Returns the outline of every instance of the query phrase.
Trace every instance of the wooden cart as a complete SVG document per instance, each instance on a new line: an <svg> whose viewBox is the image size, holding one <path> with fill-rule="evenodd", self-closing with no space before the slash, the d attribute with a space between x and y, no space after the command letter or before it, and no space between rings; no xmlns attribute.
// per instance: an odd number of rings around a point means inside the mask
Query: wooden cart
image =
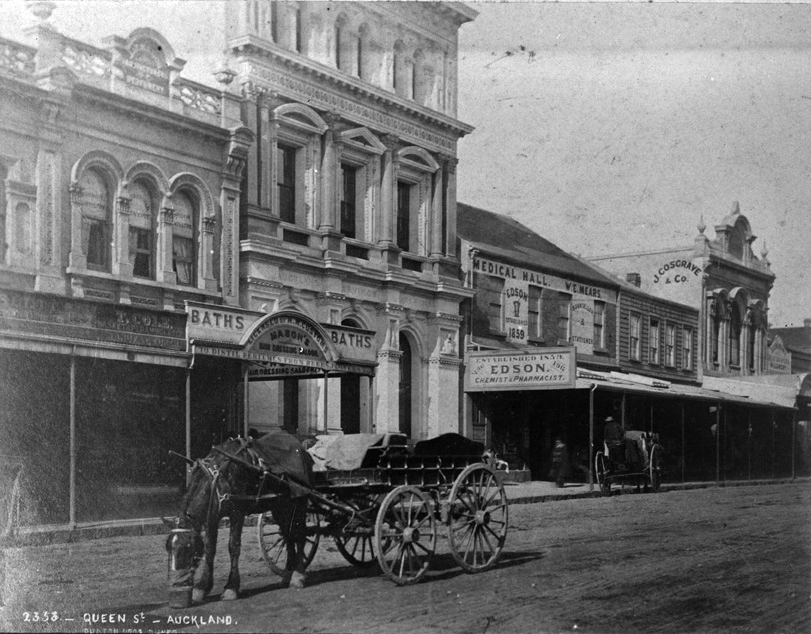
<svg viewBox="0 0 811 634"><path fill-rule="evenodd" d="M383 573L398 585L412 584L424 578L436 549L441 524L445 529L453 558L466 572L479 573L495 566L503 550L508 526L508 506L505 491L495 475L494 466L483 461L482 454L419 455L403 446L388 445L369 453L361 469L316 471L313 489L308 496L306 564L313 560L321 538L331 537L345 560L357 566L379 565ZM258 537L263 557L273 572L280 575L284 572L287 554L284 541L271 513L263 513L258 521Z"/></svg>

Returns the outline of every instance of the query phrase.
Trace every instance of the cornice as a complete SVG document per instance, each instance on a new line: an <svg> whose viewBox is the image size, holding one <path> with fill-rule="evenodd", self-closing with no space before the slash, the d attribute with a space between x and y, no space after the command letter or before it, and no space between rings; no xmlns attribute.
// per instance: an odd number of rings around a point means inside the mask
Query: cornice
<svg viewBox="0 0 811 634"><path fill-rule="evenodd" d="M74 95L86 101L104 106L117 112L125 113L171 129L175 131L179 128L194 134L215 140L217 142L224 142L230 140L230 131L222 127L190 118L181 114L172 112L159 107L84 84L77 83L74 88Z"/></svg>
<svg viewBox="0 0 811 634"><path fill-rule="evenodd" d="M255 75L264 80L268 89L285 95L285 88L294 92L293 97L302 98L301 92L310 92L314 87L324 91L323 86L333 86L346 93L341 96L327 90L322 98L325 102L321 107L338 112L343 112L353 118L358 115L359 104L348 100L348 95L366 100L372 105L362 107L372 107L377 111L399 111L411 118L449 132L453 138L458 139L473 131L473 126L400 97L388 91L331 68L297 53L287 51L254 36L246 35L229 41L229 45L235 54L244 56L249 72L244 73L244 81L252 81ZM283 73L285 67L304 75L309 81ZM256 64L270 60L279 64L279 68ZM339 99L347 99L346 107L342 109ZM453 147L451 154L456 155ZM302 83L296 87L295 82ZM304 95L305 99L311 95Z"/></svg>

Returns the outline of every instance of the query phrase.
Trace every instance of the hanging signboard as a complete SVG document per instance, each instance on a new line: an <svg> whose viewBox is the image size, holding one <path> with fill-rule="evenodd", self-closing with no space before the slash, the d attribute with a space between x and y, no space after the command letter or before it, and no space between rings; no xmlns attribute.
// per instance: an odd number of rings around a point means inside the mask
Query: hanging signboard
<svg viewBox="0 0 811 634"><path fill-rule="evenodd" d="M468 352L467 369L465 376L465 392L515 390L533 390L566 389L574 388L576 384L576 358L574 346L510 352Z"/></svg>
<svg viewBox="0 0 811 634"><path fill-rule="evenodd" d="M505 279L502 300L502 304L504 312L504 321L506 333L506 340L513 343L526 344L528 340L528 327L529 283L520 280Z"/></svg>
<svg viewBox="0 0 811 634"><path fill-rule="evenodd" d="M576 346L578 350L581 354L593 354L594 346L594 301L589 299L575 298L571 304L571 340Z"/></svg>

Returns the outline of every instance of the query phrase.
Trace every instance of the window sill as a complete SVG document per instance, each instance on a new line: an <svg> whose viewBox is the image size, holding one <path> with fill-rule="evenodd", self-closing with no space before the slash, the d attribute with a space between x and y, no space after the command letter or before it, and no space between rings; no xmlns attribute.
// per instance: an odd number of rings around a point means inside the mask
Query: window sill
<svg viewBox="0 0 811 634"><path fill-rule="evenodd" d="M67 276L73 276L88 279L102 280L119 284L124 284L142 287L146 287L180 293L185 293L198 295L202 295L213 298L217 298L222 296L221 292L209 290L195 286L165 283L150 279L133 276L127 276L127 277L89 269L81 269L73 267L67 267L66 272Z"/></svg>

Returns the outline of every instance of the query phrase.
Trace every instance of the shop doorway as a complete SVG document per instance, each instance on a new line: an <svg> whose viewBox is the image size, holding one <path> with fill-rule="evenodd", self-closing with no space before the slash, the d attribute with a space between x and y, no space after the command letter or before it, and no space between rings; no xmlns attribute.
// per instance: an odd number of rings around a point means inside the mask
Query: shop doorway
<svg viewBox="0 0 811 634"><path fill-rule="evenodd" d="M340 413L341 429L345 434L360 433L361 429L361 390L360 375L345 375L340 378ZM351 319L343 319L341 325L359 329L361 325Z"/></svg>
<svg viewBox="0 0 811 634"><path fill-rule="evenodd" d="M399 346L401 353L399 372L399 431L406 434L410 439L412 428L412 348L406 336L402 332L399 336Z"/></svg>

